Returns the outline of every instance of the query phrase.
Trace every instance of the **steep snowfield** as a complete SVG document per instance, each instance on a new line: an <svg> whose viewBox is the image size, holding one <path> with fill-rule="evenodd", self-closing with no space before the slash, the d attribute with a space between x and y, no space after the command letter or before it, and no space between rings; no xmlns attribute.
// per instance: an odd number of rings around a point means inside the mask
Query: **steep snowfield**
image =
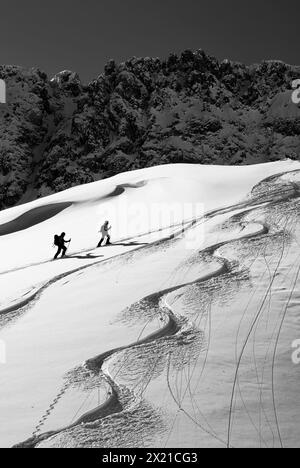
<svg viewBox="0 0 300 468"><path fill-rule="evenodd" d="M300 325L297 309L299 294L298 267L299 218L298 193L300 163L286 161L256 166L230 167L187 165L164 166L122 174L110 179L71 189L0 213L0 327L0 341L6 345L6 363L1 365L0 408L0 446L10 446L36 435L28 444L35 446L217 446L298 446L297 392L299 387L299 370L291 359L293 341L300 338ZM54 252L51 246L54 234L64 231L72 240L67 259L51 262ZM98 229L106 218L113 224L113 246L95 250L99 237Z"/></svg>

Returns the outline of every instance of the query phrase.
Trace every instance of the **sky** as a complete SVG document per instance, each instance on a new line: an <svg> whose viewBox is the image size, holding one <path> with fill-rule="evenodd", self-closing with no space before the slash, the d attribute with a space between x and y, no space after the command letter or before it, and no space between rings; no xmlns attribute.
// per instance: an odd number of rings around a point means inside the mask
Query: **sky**
<svg viewBox="0 0 300 468"><path fill-rule="evenodd" d="M110 59L120 62L132 57L155 57L166 58L170 52L179 53L186 49L202 49L221 60L226 58L250 64L266 59L279 59L291 64L300 64L299 48L300 32L300 0L294 0L146 0L23 0L0 0L0 63L19 65L27 68L38 67L45 71L51 77L56 73L66 69L78 72L84 82L90 81L102 73L106 62Z"/></svg>

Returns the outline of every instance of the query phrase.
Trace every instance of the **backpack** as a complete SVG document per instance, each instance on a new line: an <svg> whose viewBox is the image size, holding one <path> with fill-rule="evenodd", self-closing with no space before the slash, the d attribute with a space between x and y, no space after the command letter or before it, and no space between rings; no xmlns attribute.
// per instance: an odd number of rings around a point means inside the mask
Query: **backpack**
<svg viewBox="0 0 300 468"><path fill-rule="evenodd" d="M58 246L59 248L60 244L60 237L57 235L55 235L54 238L54 246Z"/></svg>

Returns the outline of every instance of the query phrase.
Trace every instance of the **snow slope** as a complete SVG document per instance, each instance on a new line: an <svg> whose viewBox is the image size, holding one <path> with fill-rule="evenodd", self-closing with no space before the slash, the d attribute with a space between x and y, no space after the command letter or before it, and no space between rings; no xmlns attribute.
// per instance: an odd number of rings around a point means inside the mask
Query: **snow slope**
<svg viewBox="0 0 300 468"><path fill-rule="evenodd" d="M291 342L300 337L299 322L296 312L298 289L292 286L297 274L296 248L298 236L297 212L299 163L287 161L256 166L230 167L187 165L164 166L122 174L107 180L71 189L0 213L1 291L0 338L6 346L6 364L1 365L0 412L0 446L9 446L29 438L33 433L41 438L29 443L41 446L128 446L164 444L168 446L264 446L297 445L295 417L292 410L299 381L296 366L291 364ZM53 235L62 231L73 238L67 259L51 262ZM96 250L101 223L106 219L112 220L114 246ZM59 431L51 437L41 435L45 431ZM288 315L285 329L280 320ZM128 428L124 429L125 415Z"/></svg>

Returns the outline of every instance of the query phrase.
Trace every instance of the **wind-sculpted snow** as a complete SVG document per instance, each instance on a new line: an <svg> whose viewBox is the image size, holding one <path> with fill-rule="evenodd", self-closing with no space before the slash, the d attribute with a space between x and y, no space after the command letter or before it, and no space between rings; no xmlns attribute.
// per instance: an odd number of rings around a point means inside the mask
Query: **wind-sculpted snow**
<svg viewBox="0 0 300 468"><path fill-rule="evenodd" d="M35 208L27 212L13 220L7 223L0 225L0 236L4 236L7 235L24 230L41 223L55 216L59 213L71 206L71 203L59 203L55 204Z"/></svg>
<svg viewBox="0 0 300 468"><path fill-rule="evenodd" d="M12 220L6 223L0 224L0 236L4 236L28 229L49 220L73 205L71 201L70 202L56 203L52 203L33 208ZM107 200L124 194L128 188L139 188L144 187L147 183L147 181L143 181L133 184L123 184L119 185L110 193L94 200L94 202L103 200ZM75 205L81 204L78 202L74 202Z"/></svg>

